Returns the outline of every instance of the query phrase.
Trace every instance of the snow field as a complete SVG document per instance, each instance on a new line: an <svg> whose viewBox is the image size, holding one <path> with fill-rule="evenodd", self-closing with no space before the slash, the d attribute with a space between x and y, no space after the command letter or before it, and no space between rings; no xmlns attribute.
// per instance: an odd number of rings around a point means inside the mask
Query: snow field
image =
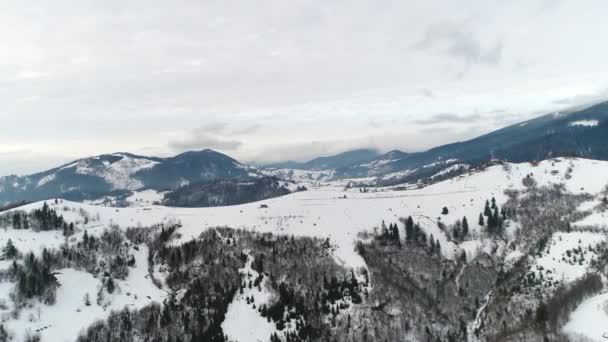
<svg viewBox="0 0 608 342"><path fill-rule="evenodd" d="M249 282L253 282L260 275L252 267L253 257L248 254L248 260L244 268L239 270L242 280L246 285L243 290L242 294L237 292L231 304L229 305L224 322L222 324L222 330L227 334L230 341L235 342L264 341L269 341L271 335L276 332L276 327L274 323L261 316L257 309L265 304L269 305L273 296L267 288L267 280L265 277L259 288L253 286L249 288ZM253 295L254 303L248 303L247 298L251 298Z"/></svg>

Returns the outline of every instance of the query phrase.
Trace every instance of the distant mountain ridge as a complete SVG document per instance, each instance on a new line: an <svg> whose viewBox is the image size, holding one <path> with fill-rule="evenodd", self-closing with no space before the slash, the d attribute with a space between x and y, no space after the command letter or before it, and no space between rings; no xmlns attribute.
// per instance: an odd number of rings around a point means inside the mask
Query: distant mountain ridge
<svg viewBox="0 0 608 342"><path fill-rule="evenodd" d="M351 165L336 170L335 178L351 178L377 176L380 180L380 184L396 184L404 182L413 182L433 175L455 165L470 165L474 166L494 160L501 160L513 162L538 161L552 157L565 156L575 156L608 161L608 101L587 108L567 113L554 113L545 115L520 123L509 126L470 140L441 146L422 152L403 154L394 152L381 156L370 162Z"/></svg>
<svg viewBox="0 0 608 342"><path fill-rule="evenodd" d="M116 195L135 190L152 189L161 191L172 190L191 183L217 179L247 179L252 169L223 154L208 149L203 151L187 152L168 158L147 157L121 152L80 159L50 170L26 176L8 176L0 178L0 202L8 203L22 200L33 201L57 197L76 200L94 199L109 195Z"/></svg>
<svg viewBox="0 0 608 342"><path fill-rule="evenodd" d="M314 171L335 169L367 161L376 158L380 155L378 151L373 149L358 149L356 150L348 151L331 156L319 157L306 162L300 162L290 161L266 165L265 167L272 168L281 168L289 169L310 170Z"/></svg>
<svg viewBox="0 0 608 342"><path fill-rule="evenodd" d="M496 160L515 162L538 161L552 157L574 156L608 161L608 101L587 108L566 113L553 113L507 127L467 141L444 145L422 152L408 153L396 150L383 154L371 149L361 149L342 153L332 156L316 158L305 163L291 162L275 164L266 167L306 170L310 172L327 171L322 179L374 178L374 185L389 185L415 182L439 176L448 177L476 166ZM26 176L8 176L0 178L0 204L22 201L35 201L58 197L77 201L123 194L138 190L172 191L189 184L216 180L245 180L271 175L282 174L245 165L224 154L207 149L200 151L187 152L168 158L148 157L122 152L80 159L50 170Z"/></svg>

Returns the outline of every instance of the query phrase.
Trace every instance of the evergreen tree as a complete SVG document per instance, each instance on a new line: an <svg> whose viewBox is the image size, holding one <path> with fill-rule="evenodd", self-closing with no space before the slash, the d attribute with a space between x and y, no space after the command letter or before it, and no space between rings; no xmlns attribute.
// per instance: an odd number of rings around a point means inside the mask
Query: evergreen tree
<svg viewBox="0 0 608 342"><path fill-rule="evenodd" d="M86 229L83 235L83 244L85 248L88 248L89 243L89 239L87 230Z"/></svg>
<svg viewBox="0 0 608 342"><path fill-rule="evenodd" d="M414 226L414 230L413 239L414 242L418 242L420 237L422 236L421 231L421 229L418 223L417 222Z"/></svg>
<svg viewBox="0 0 608 342"><path fill-rule="evenodd" d="M463 217L462 224L462 234L463 238L467 236L468 236L469 232L469 226L468 221L466 217Z"/></svg>
<svg viewBox="0 0 608 342"><path fill-rule="evenodd" d="M4 249L4 255L7 259L11 259L17 256L18 252L16 248L13 243L13 241L9 238L6 245Z"/></svg>
<svg viewBox="0 0 608 342"><path fill-rule="evenodd" d="M480 212L478 224L480 226L484 226L485 224L484 219L484 215L481 213Z"/></svg>
<svg viewBox="0 0 608 342"><path fill-rule="evenodd" d="M486 200L484 211L484 216L489 217L492 215L492 212L490 208L490 204L488 200Z"/></svg>
<svg viewBox="0 0 608 342"><path fill-rule="evenodd" d="M452 235L454 240L459 240L460 236L460 230L458 225L455 225L453 229L452 230Z"/></svg>
<svg viewBox="0 0 608 342"><path fill-rule="evenodd" d="M112 294L113 293L115 289L115 285L113 280L111 276L112 275L110 275L106 283L106 288L108 292L108 293Z"/></svg>
<svg viewBox="0 0 608 342"><path fill-rule="evenodd" d="M409 216L405 223L406 241L410 242L415 240L415 227L414 222L411 216Z"/></svg>
<svg viewBox="0 0 608 342"><path fill-rule="evenodd" d="M501 232L502 224L501 217L500 219L498 207L495 207L494 210L493 217L494 232L499 235L503 232Z"/></svg>
<svg viewBox="0 0 608 342"><path fill-rule="evenodd" d="M387 227L384 221L384 219L381 224L381 234L380 238L383 240L388 240L389 238L389 232Z"/></svg>

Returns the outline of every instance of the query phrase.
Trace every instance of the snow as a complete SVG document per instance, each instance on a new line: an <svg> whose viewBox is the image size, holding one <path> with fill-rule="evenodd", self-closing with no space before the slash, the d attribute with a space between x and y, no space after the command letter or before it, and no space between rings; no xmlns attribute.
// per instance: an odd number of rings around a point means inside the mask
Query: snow
<svg viewBox="0 0 608 342"><path fill-rule="evenodd" d="M5 323L6 328L14 333L18 341L23 340L26 330L32 333L39 332L43 341L74 341L82 328L90 325L96 321L105 318L106 314L103 309L95 304L95 297L100 281L88 273L69 269L63 269L58 271L57 277L62 286L58 288L56 302L52 307L37 302L32 308L22 310L20 320L10 320ZM88 292L91 297L92 306L85 306L84 297Z"/></svg>
<svg viewBox="0 0 608 342"><path fill-rule="evenodd" d="M560 232L554 233L547 246L542 252L543 256L536 260L535 267L535 271L542 273L545 279L557 280L561 282L568 283L584 276L588 269L591 260L598 256L588 248L593 247L602 242L607 240L604 234L588 232Z"/></svg>
<svg viewBox="0 0 608 342"><path fill-rule="evenodd" d="M140 207L144 207L152 205L156 202L159 203L163 200L165 192L161 192L154 190L145 190L143 191L135 192L130 196L126 198L126 201L132 206Z"/></svg>
<svg viewBox="0 0 608 342"><path fill-rule="evenodd" d="M440 171L433 176L434 177L436 177L444 175L450 172L455 171L461 169L468 170L470 166L467 164L454 164Z"/></svg>
<svg viewBox="0 0 608 342"><path fill-rule="evenodd" d="M269 305L271 301L272 295L268 289L266 277L260 285L260 290L254 286L251 290L247 285L243 290L243 294L237 293L233 301L228 308L224 322L222 324L222 329L228 337L230 341L237 342L262 341L269 341L271 334L276 333L276 327L274 323L261 316L257 309L265 304ZM245 267L239 270L242 278L247 284L251 281L253 282L260 274L252 269L253 258L249 255L248 260ZM246 298L251 298L253 295L256 308L254 309L252 304L248 304Z"/></svg>
<svg viewBox="0 0 608 342"><path fill-rule="evenodd" d="M289 169L262 169L258 171L265 176L274 176L286 180L304 184L318 183L327 181L332 178L334 174L334 170L316 171L309 170Z"/></svg>
<svg viewBox="0 0 608 342"><path fill-rule="evenodd" d="M604 230L608 230L608 211L594 211L591 215L587 216L583 219L572 224L573 227L597 227Z"/></svg>
<svg viewBox="0 0 608 342"><path fill-rule="evenodd" d="M571 314L570 320L563 328L564 332L573 335L584 336L595 341L604 341L608 335L608 291L599 295L590 298L586 300Z"/></svg>
<svg viewBox="0 0 608 342"><path fill-rule="evenodd" d="M118 289L110 299L112 307L120 309L126 306L130 308L140 308L148 304L152 301L160 303L166 298L167 292L156 287L153 283L148 272L148 247L145 245L139 245L137 250L130 251L135 256L136 264L134 268L129 268L129 274L124 281L120 280L116 281Z"/></svg>
<svg viewBox="0 0 608 342"><path fill-rule="evenodd" d="M177 244L196 238L207 229L220 226L300 236L329 237L336 248L334 255L336 261L347 267L365 267L364 260L353 250L360 231L371 231L384 220L387 224L411 215L426 233L440 241L445 258L454 258L464 249L469 261L484 251L489 252L498 245L495 241L488 239L466 241L458 245L454 244L438 226L439 220L447 226L467 216L472 236L481 232L476 220L486 201L494 197L500 207L506 200L505 189L523 189L522 179L531 173L539 185L565 182L566 189L576 193L600 194L608 182L608 162L580 159L552 159L535 164L529 163L494 165L482 171L471 170L468 174L436 183L420 189L400 190L396 188L376 188L364 193L355 188L346 189L344 181L328 182L322 173L292 170L291 177L307 182L309 190L259 202L225 207L203 208L171 208L150 204L161 194L144 191L135 193L129 200L147 203L142 207L116 208L64 201L58 204L48 203L69 221L76 221L79 229L83 228L82 210L87 212L91 219L86 227L89 234L96 234L112 224L117 224L123 229L137 225L148 226L164 222L181 222L180 237L171 242ZM9 327L17 325L16 332L20 334L27 328L36 329L50 325L43 333L45 340L58 341L61 323L55 321L50 312L68 322L79 322L73 326L84 326L97 319L107 317L108 313L94 303L91 307L82 307L82 298L87 291L94 297L101 280L74 270L62 270L62 284L56 306L41 309L40 319L30 322L26 318L10 323ZM584 274L593 255L587 248L607 239L603 234L585 232L555 233L542 257L536 259L536 265L551 271L556 279L570 281ZM109 298L111 305L105 310L120 309L126 305L135 309L153 301L162 301L167 294L154 286L148 276L147 259L147 247L142 245L138 251L133 250L136 260L136 268L131 270L126 281L117 281L118 291ZM252 341L250 333L262 340L267 340L274 328L237 294L229 309L225 331L231 332L231 338L240 341ZM43 247L56 248L65 240L60 231L39 232L9 229L0 232L0 247L10 237L19 250L40 253ZM562 260L567 251L580 247L586 252L583 264ZM262 291L252 289L257 305L270 297L263 286ZM580 222L593 218L597 223L608 222L598 211ZM18 210L31 210L42 206L42 201L22 207ZM5 283L0 283L0 298L6 297L7 289ZM74 337L79 332L67 329L63 337ZM506 257L512 261L521 256L514 251ZM594 209L593 204L584 204L579 209ZM509 224L507 230L511 235L517 227ZM443 206L448 207L448 215L441 215ZM241 271L253 273L249 265Z"/></svg>
<svg viewBox="0 0 608 342"><path fill-rule="evenodd" d="M411 174L416 171L418 170L416 169L412 169L414 170L405 170L391 173L384 175L381 178L380 176L380 180L391 180L396 179L403 178Z"/></svg>
<svg viewBox="0 0 608 342"><path fill-rule="evenodd" d="M160 302L167 296L166 292L155 287L148 275L147 249L146 245L139 245L139 251L131 250L137 262L134 268L129 268L129 274L126 280L115 280L117 287L116 291L111 295L105 294L106 298L102 306L97 304L96 299L98 291L102 284L100 279L95 278L92 274L72 269L64 269L58 270L57 278L61 286L57 289L56 303L51 306L36 302L29 308L23 309L18 320L10 319L4 323L6 328L14 333L17 338L17 342L22 341L26 332L38 332L41 336L43 341L75 341L81 330L99 320L105 319L111 310L121 310L125 307L132 309L139 309L153 301ZM13 289L14 284L8 283L0 283L0 300ZM85 305L84 297L89 294L91 306ZM0 310L0 314L5 313Z"/></svg>
<svg viewBox="0 0 608 342"><path fill-rule="evenodd" d="M572 127L577 127L575 126L582 127L593 127L598 126L599 122L598 120L581 120L577 121L574 121L569 123L568 125Z"/></svg>
<svg viewBox="0 0 608 342"><path fill-rule="evenodd" d="M43 177L38 181L37 186L38 187L40 187L46 184L51 181L52 181L56 178L56 174L51 174L44 177Z"/></svg>
<svg viewBox="0 0 608 342"><path fill-rule="evenodd" d="M16 230L11 228L0 229L0 248L4 247L9 239L11 239L16 248L22 253L24 254L31 251L37 256L41 255L44 248L51 249L58 249L65 240L60 230L50 231L44 231L36 232L30 229L25 230L25 229Z"/></svg>
<svg viewBox="0 0 608 342"><path fill-rule="evenodd" d="M113 154L122 158L113 163L105 162L103 167L92 167L87 160L80 160L61 169L72 168L76 168L76 173L80 174L100 176L115 189L122 189L135 190L143 186L142 182L132 177L136 173L141 170L152 168L159 162L144 158L136 158L122 154Z"/></svg>

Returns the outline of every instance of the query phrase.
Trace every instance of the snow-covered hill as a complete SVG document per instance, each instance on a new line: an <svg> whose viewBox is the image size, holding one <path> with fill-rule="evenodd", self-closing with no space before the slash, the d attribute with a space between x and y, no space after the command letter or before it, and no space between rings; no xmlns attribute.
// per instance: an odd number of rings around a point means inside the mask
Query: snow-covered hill
<svg viewBox="0 0 608 342"><path fill-rule="evenodd" d="M191 183L217 179L246 179L252 176L258 176L256 169L242 164L226 155L209 150L194 152L188 152L169 158L146 157L125 153L117 153L81 159L47 171L27 176L9 176L0 178L0 202L7 203L24 200L33 201L59 197L75 200L97 200L107 197L122 199L137 190L150 190L163 191L172 190Z"/></svg>
<svg viewBox="0 0 608 342"><path fill-rule="evenodd" d="M595 252L596 245L606 240L605 230L608 226L601 204L608 181L608 162L583 159L563 159L559 158L536 163L503 164L481 169L471 169L468 173L418 189L402 190L398 187L363 189L346 187L347 182L308 182L309 190L255 203L217 208L173 208L144 204L140 207L116 208L60 200L45 202L75 226L75 233L67 239L61 230L34 231L30 229L14 229L12 222L5 222L0 234L0 246L5 246L9 239L23 256L30 251L42 258L44 249L57 250L65 246L78 246L86 231L87 235L99 238L111 226L125 232L128 227L149 227L159 224L169 225L179 223L178 235L168 243L175 246L192 241L211 228L226 227L291 236L328 238L335 247L332 256L339 265L357 270L365 269L368 265L354 247L358 240L368 241L383 222L387 224L398 223L403 237L403 229L399 219L411 216L424 232L440 243L443 258L456 262L464 252L469 263L486 254L496 256L497 260L515 260L528 253L510 242L515 241L519 224L515 219L506 219L502 240L487 234L487 228L477 223L487 201L494 199L499 207L509 200L505 190L524 190L528 187L523 180L532 178L537 186L563 183L567 192L574 194L585 194L591 199L578 209L581 219L572 227L592 227L594 231L553 234L543 255L530 255L536 272L561 283L578 279L589 271L591 260L599 258L599 252ZM12 332L16 341L23 341L28 333L39 333L43 341L74 341L80 330L109 315L110 310L118 310L125 306L135 309L154 301L161 303L167 297L169 289L166 285L155 286L148 270L148 246L129 240L125 253L134 257L134 264L125 280L116 280L119 291L108 295L98 304L94 297L104 285L104 276L70 268L58 269L56 277L61 285L57 293L55 304L44 304L34 300L16 315L11 293L16 285L7 278L0 280L0 314L4 328ZM566 330L599 339L600 328L587 332L584 327L585 320L600 303L606 303L605 296L590 299L594 304L584 303L575 313ZM229 319L235 315L244 319L253 313L243 306L243 295L236 296ZM469 233L464 239L456 239L452 234L452 227L466 217L469 224ZM10 212L30 212L43 208L43 202L36 202ZM580 249L586 253L584 262L566 253ZM248 329L262 329L262 334L272 330L265 324L248 324ZM225 331L228 336L245 341L243 332ZM136 162L139 168L152 168L158 161ZM230 321L222 325L226 329L240 329L240 324ZM0 261L0 270L9 270L13 261ZM113 178L116 184L134 184L119 178ZM87 306L82 298L89 293L92 304ZM256 291L244 295L273 296ZM125 170L120 165L133 164L121 160L116 170ZM240 272L251 273L250 264ZM78 169L78 164L67 167Z"/></svg>

